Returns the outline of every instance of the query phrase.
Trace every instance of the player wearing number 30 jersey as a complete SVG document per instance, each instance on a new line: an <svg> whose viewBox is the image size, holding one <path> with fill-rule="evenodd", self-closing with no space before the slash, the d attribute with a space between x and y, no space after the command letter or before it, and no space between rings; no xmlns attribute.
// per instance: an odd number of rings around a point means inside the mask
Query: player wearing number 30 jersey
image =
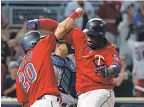
<svg viewBox="0 0 144 107"><path fill-rule="evenodd" d="M58 28L52 33L48 36L42 37L41 33L37 31L31 31L25 34L21 39L21 46L25 53L25 55L20 65L19 70L17 74L16 84L17 98L18 102L23 104L24 107L59 107L58 96L59 98L60 94L58 88L54 70L51 59L51 55L53 50L55 46L56 39L58 35L64 35L68 32L66 32L62 29L67 29L69 32L69 28L70 30L72 26L71 27L67 27L67 23L71 23L74 19L82 15L83 10L81 9L77 9L72 15L65 20L63 22L62 26ZM53 22L55 21L50 20Z"/></svg>

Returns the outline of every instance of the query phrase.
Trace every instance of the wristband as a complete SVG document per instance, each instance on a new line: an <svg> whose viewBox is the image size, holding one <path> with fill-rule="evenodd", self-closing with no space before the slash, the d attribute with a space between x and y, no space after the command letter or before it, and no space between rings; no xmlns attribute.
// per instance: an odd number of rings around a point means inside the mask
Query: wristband
<svg viewBox="0 0 144 107"><path fill-rule="evenodd" d="M80 15L76 12L73 12L69 17L73 19L74 20Z"/></svg>

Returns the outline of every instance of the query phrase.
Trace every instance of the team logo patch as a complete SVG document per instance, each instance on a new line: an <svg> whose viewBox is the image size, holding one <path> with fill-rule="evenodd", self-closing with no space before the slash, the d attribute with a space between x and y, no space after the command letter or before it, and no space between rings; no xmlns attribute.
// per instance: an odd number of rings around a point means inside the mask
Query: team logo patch
<svg viewBox="0 0 144 107"><path fill-rule="evenodd" d="M112 57L117 61L119 61L119 57L115 54L113 54Z"/></svg>
<svg viewBox="0 0 144 107"><path fill-rule="evenodd" d="M93 61L93 62L95 65L97 69L99 66L104 66L105 64L104 57L100 55L95 55Z"/></svg>

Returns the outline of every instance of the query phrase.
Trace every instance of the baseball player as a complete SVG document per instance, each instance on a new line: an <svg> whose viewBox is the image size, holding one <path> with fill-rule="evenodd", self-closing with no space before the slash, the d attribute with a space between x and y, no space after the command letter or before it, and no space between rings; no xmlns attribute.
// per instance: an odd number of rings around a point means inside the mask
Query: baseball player
<svg viewBox="0 0 144 107"><path fill-rule="evenodd" d="M117 76L120 73L121 69L121 60L118 53L112 44L105 38L106 26L105 22L102 19L98 18L94 18L90 20L89 20L84 31L79 30L81 29L74 28L66 35L65 36L61 35L58 36L59 39L64 38L75 48L75 52L76 72L76 90L79 95L78 98L78 107L114 107L115 99L114 93L112 89L113 89L114 86L113 81L113 77ZM45 29L48 27L48 23L44 23L43 29ZM63 26L64 23L62 23L57 26L59 27ZM71 26L70 24L67 26Z"/></svg>
<svg viewBox="0 0 144 107"><path fill-rule="evenodd" d="M37 31L31 31L25 34L21 39L21 46L25 53L25 55L19 67L19 70L17 74L16 84L17 98L17 99L20 104L21 102L24 107L59 107L59 100L60 94L58 88L56 79L52 63L51 58L51 54L54 48L56 40L56 35L65 35L69 29L73 26L68 26L67 28L67 24L71 23L78 17L82 15L83 11L82 9L77 9L76 11L72 13L72 15L67 18L67 19L62 22L66 24L58 28L48 36L42 37L41 33ZM55 21L49 20L53 22Z"/></svg>
<svg viewBox="0 0 144 107"><path fill-rule="evenodd" d="M62 40L57 40L57 42L56 46L54 50L54 54L52 56L52 62L54 66L54 70L57 78L59 90L61 92L62 102L61 107L68 107L76 104L77 102L77 96L75 90L75 73L76 75L75 68L74 57L73 53L74 51L71 47L71 45L67 43L64 39L60 39ZM41 28L44 21L48 22L50 19L43 20L39 19L39 24L40 24L38 27L38 20L32 20L28 21L28 26L32 26L31 28L35 29L37 28ZM50 27L47 27L47 31L49 28ZM51 25L49 21L49 26Z"/></svg>
<svg viewBox="0 0 144 107"><path fill-rule="evenodd" d="M144 64L144 25L139 25L142 27L137 27L136 31L135 29L137 36L137 40L128 39L130 40L128 40L128 44L131 50L132 50L133 66L133 75L134 73L133 77L134 83L136 90L136 96L139 97L143 97L144 95L144 66L143 68Z"/></svg>

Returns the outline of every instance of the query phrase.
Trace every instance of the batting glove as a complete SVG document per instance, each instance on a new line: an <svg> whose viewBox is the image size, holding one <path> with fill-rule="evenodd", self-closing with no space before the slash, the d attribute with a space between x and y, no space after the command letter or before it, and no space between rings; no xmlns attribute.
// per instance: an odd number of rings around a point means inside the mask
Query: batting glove
<svg viewBox="0 0 144 107"><path fill-rule="evenodd" d="M38 30L39 24L38 19L33 19L35 20L29 20L27 23L27 28L32 28L30 29Z"/></svg>
<svg viewBox="0 0 144 107"><path fill-rule="evenodd" d="M109 76L109 69L104 66L101 66L97 69L99 69L100 72L101 70L102 77L105 78L108 76Z"/></svg>

